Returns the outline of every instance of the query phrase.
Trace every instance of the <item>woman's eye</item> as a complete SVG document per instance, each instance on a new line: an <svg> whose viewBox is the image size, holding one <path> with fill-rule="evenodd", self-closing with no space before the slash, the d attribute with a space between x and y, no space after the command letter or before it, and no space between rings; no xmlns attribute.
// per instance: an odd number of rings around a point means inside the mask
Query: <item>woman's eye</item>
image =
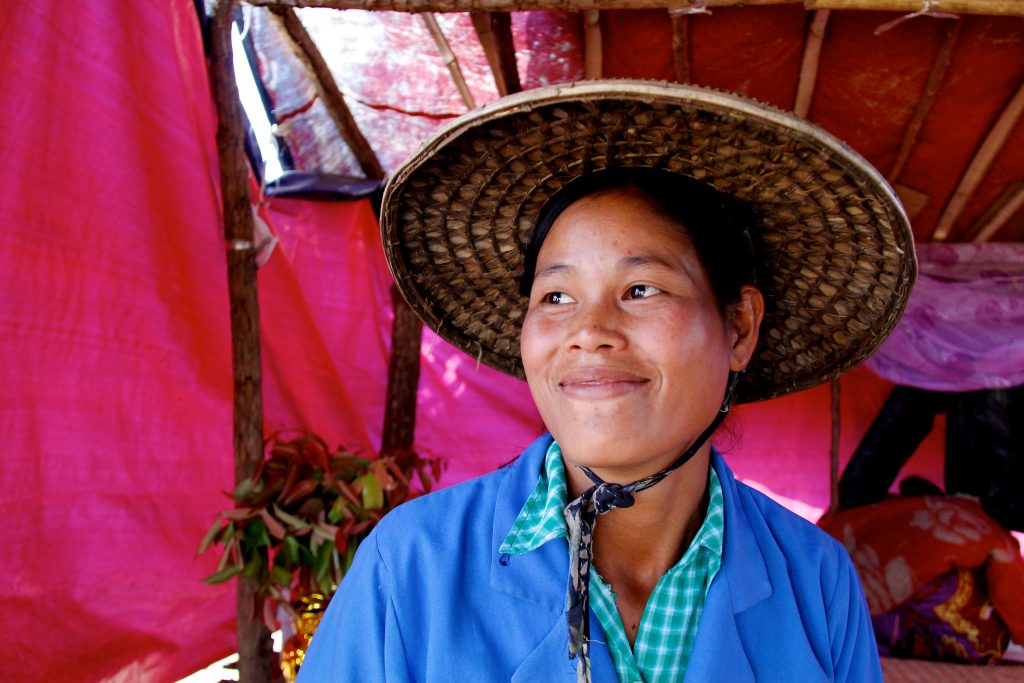
<svg viewBox="0 0 1024 683"><path fill-rule="evenodd" d="M543 302L549 304L567 304L575 301L567 294L563 292L551 292L544 295L542 299Z"/></svg>
<svg viewBox="0 0 1024 683"><path fill-rule="evenodd" d="M627 293L627 298L632 299L648 298L656 294L662 293L660 289L651 285L642 285L634 285L630 287Z"/></svg>

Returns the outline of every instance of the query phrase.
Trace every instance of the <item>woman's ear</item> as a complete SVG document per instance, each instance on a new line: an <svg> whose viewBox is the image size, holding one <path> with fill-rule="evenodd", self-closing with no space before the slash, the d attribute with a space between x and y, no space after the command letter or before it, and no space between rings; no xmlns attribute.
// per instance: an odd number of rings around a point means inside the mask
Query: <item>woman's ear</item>
<svg viewBox="0 0 1024 683"><path fill-rule="evenodd" d="M759 329L764 313L764 300L760 291L752 285L744 285L738 300L728 306L728 322L732 335L732 355L730 361L730 370L738 372L744 370L750 362L757 342Z"/></svg>

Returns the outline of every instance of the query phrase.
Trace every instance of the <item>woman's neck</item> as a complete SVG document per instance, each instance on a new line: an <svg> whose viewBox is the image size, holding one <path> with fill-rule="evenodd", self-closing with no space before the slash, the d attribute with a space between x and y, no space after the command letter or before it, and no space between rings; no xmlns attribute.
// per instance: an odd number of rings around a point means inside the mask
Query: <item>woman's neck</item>
<svg viewBox="0 0 1024 683"><path fill-rule="evenodd" d="M708 503L708 477L710 462L710 445L706 445L685 465L654 486L635 495L635 503L631 507L614 509L600 517L594 531L594 566L616 595L620 614L631 644L635 637L641 616L652 591L660 579L682 556L696 535L705 517ZM576 466L566 461L567 477L571 496L575 497L592 484Z"/></svg>

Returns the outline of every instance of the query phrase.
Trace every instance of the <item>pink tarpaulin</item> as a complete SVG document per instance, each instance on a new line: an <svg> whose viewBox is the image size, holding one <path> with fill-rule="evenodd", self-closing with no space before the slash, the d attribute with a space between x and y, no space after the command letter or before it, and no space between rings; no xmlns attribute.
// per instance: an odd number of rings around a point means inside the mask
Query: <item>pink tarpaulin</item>
<svg viewBox="0 0 1024 683"><path fill-rule="evenodd" d="M173 681L233 650L234 586L204 586L217 557L192 555L232 482L230 332L214 136L215 122L193 1L72 3L41 0L13 4L0 15L0 113L5 124L0 183L0 423L6 447L0 470L1 554L5 580L0 588L0 623L15 661L7 668L20 681ZM379 246L374 218L366 202L325 204L277 200L265 212L281 243L259 274L267 429L315 429L333 442L370 452L379 442L390 331L389 278ZM445 484L492 469L511 458L542 429L524 385L484 367L425 333L416 447L448 461ZM721 442L739 474L812 518L828 501L829 392L826 387L740 410ZM889 384L860 369L843 379L843 454L848 457L885 396ZM933 473L941 450L932 440L911 470Z"/></svg>

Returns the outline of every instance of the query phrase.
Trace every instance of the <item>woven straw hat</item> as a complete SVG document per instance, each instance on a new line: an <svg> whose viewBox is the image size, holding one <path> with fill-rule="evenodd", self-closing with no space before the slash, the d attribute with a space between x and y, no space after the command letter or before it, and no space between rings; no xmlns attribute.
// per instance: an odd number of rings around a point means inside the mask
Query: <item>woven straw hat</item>
<svg viewBox="0 0 1024 683"><path fill-rule="evenodd" d="M702 88L661 83L614 80L545 87L504 98L464 115L439 131L393 174L383 198L381 225L385 253L396 282L410 305L440 336L483 363L523 379L518 339L528 300L517 291L524 253L541 206L562 186L584 173L609 167L634 166L662 168L701 180L750 204L759 222L750 229L760 257L766 308L759 344L740 387L740 402L776 397L830 380L865 359L891 331L903 311L916 274L912 236L901 205L883 178L861 157L837 139L803 120L757 102Z"/></svg>

